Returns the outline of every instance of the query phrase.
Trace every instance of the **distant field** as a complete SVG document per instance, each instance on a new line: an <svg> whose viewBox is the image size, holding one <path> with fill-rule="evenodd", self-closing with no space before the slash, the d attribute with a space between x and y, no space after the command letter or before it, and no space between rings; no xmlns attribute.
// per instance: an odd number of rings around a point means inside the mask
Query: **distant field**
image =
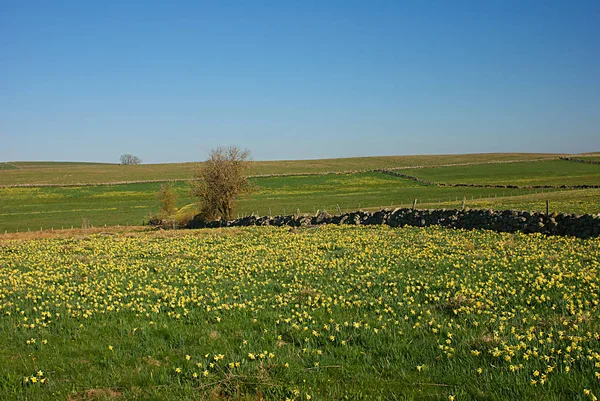
<svg viewBox="0 0 600 401"><path fill-rule="evenodd" d="M85 167L93 167L110 166L115 164L109 163L87 162L66 162L44 161L24 161L20 162L11 162L10 164L14 165L18 169L29 169L52 168L62 168Z"/></svg>
<svg viewBox="0 0 600 401"><path fill-rule="evenodd" d="M124 166L112 164L68 164L60 163L56 166L51 164L45 164L38 166L31 164L24 164L29 162L23 162L23 168L0 171L0 185L29 184L72 184L105 183L128 181L159 180L182 179L190 178L193 173L194 163L144 165L132 166ZM22 164L16 163L17 167Z"/></svg>
<svg viewBox="0 0 600 401"><path fill-rule="evenodd" d="M317 210L326 210L331 213L362 208L376 208L412 205L415 198L420 203L461 202L464 196L469 201L482 198L499 199L506 196L516 196L540 193L540 190L477 188L442 188L420 184L413 181L378 173L361 173L357 174L339 174L312 176L297 176L256 178L252 180L256 192L240 201L239 214L255 213L260 215L273 214L313 213ZM159 206L156 197L160 183L144 183L106 186L19 188L0 188L0 231L33 230L66 227L81 227L83 217L95 226L124 224L139 225L151 215L158 212ZM194 211L194 200L189 195L189 183L180 182L173 185L179 197L178 207L186 206L189 213Z"/></svg>
<svg viewBox="0 0 600 401"><path fill-rule="evenodd" d="M7 170L15 170L19 168L12 163L0 163L0 171Z"/></svg>
<svg viewBox="0 0 600 401"><path fill-rule="evenodd" d="M46 162L11 162L17 169L0 169L0 185L29 184L58 184L99 183L129 181L152 180L186 179L192 177L196 163L156 164L144 164L136 166L121 166L117 164ZM545 158L558 158L556 154L527 154L510 153L502 154L440 155L372 157L308 160L280 161L269 161L255 162L251 174L257 175L270 174L289 174L349 171L414 166L432 166L448 164L527 160Z"/></svg>
<svg viewBox="0 0 600 401"><path fill-rule="evenodd" d="M346 171L391 168L401 168L413 166L435 166L451 164L500 162L530 160L535 159L551 159L560 157L556 154L513 153L499 154L477 154L443 155L402 156L370 157L289 161L256 162L254 167L253 174L290 173L337 171Z"/></svg>
<svg viewBox="0 0 600 401"><path fill-rule="evenodd" d="M600 163L600 155L578 155L573 158L579 159L595 161L599 161Z"/></svg>
<svg viewBox="0 0 600 401"><path fill-rule="evenodd" d="M380 173L277 176L252 178L256 191L249 197L240 199L239 215L313 213L319 210L326 210L332 213L349 210L409 206L417 199L418 207L439 208L461 207L464 198L467 206L500 209L545 210L545 200L549 199L553 211L579 213L600 213L600 190L581 191L450 187L438 187ZM131 183L118 185L50 187L0 188L0 232L34 230L67 227L81 227L84 220L95 226L114 225L139 225L158 212L159 207L156 195L161 183ZM557 160L525 162L403 169L398 171L436 182L517 185L600 185L600 166ZM20 169L0 171L0 177L27 181L27 177L45 177L55 183L109 181L113 180L128 181L139 179L186 178L191 175L194 163L155 165L123 166L102 164L60 163L58 168L52 163L19 162L14 164ZM385 167L394 168L403 165L477 163L492 160L517 160L545 155L503 155L419 156L256 163L253 173L297 173L301 168L313 172L336 170L360 170ZM189 196L189 182L174 183L178 196L179 217L190 216L196 212L195 200Z"/></svg>
<svg viewBox="0 0 600 401"><path fill-rule="evenodd" d="M472 199L533 194L541 191L519 189L501 190L490 188L444 188L420 184L413 181L378 173L364 173L360 174L344 175L277 177L256 179L257 192L240 203L241 211L247 213L253 212L263 216L271 210L271 215L296 213L298 208L301 212L313 213L317 210L325 210L333 212L367 208L393 207L401 205L411 205L416 198L419 203L430 202L457 201L465 198Z"/></svg>
<svg viewBox="0 0 600 401"><path fill-rule="evenodd" d="M482 198L466 201L466 207L476 209L485 209L490 208L498 210L503 210L510 209L514 210L545 211L546 200L549 200L549 212L566 212L580 214L600 214L600 189L583 189L581 190L573 190L546 192L535 194L519 195L508 197L500 197ZM457 201L431 202L424 203L419 207L426 208L441 208L454 209L462 207L462 200Z"/></svg>
<svg viewBox="0 0 600 401"><path fill-rule="evenodd" d="M143 220L150 214L158 210L158 203L155 198L160 185L157 183L113 186L30 188L0 188L0 230L21 231L29 229L38 230L42 227L46 229L66 227L81 227L83 218L87 219L92 224L96 226L111 225L141 225ZM193 201L186 197L188 192L184 184L175 186L183 204Z"/></svg>
<svg viewBox="0 0 600 401"><path fill-rule="evenodd" d="M442 183L491 184L524 186L531 185L600 185L600 166L561 160L553 160L552 161L494 164L471 166L440 167L402 170L402 173L415 176L430 181Z"/></svg>

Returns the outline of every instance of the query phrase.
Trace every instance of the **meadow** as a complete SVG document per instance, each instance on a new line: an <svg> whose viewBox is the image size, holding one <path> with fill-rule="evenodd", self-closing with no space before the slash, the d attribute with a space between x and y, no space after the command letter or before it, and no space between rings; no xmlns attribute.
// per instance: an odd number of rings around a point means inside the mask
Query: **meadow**
<svg viewBox="0 0 600 401"><path fill-rule="evenodd" d="M597 318L600 299L600 240L429 228L349 227L326 226L313 229L259 228L199 230L180 232L131 232L25 241L5 240L0 243L0 398L4 400L164 399L331 400L338 399L397 400L591 400L600 395L600 325Z"/></svg>
<svg viewBox="0 0 600 401"><path fill-rule="evenodd" d="M257 214L262 215L281 215L299 213L314 213L318 210L326 210L332 213L360 209L371 209L412 205L415 198L421 204L431 205L442 202L461 203L464 197L473 208L478 200L492 203L526 195L542 195L542 190L530 189L460 188L429 186L410 180L375 172L369 173L263 177L251 179L255 190L250 196L240 199L238 211L241 215ZM81 227L83 221L97 227L107 225L141 225L159 212L159 204L156 198L161 183L139 183L134 184L73 187L40 187L0 188L0 232L4 232ZM188 182L176 182L173 186L178 197L181 219L191 218L197 209L194 199L190 197ZM561 203L561 211L584 212L600 212L600 204L592 202L581 204L574 200ZM545 197L533 202L527 201L528 206L532 203L538 211L545 207ZM544 194L553 190L543 190Z"/></svg>
<svg viewBox="0 0 600 401"><path fill-rule="evenodd" d="M51 162L12 162L0 164L0 186L28 184L34 185L38 184L68 185L86 183L113 183L125 181L168 180L175 179L189 179L193 174L196 163L145 164L134 166L122 166L117 164L101 163ZM403 168L413 166L436 166L450 164L500 162L539 159L556 159L560 155L552 154L510 153L500 153L496 154L437 155L415 156L391 156L306 160L262 161L255 161L250 172L253 175L291 174L337 172L391 168Z"/></svg>
<svg viewBox="0 0 600 401"><path fill-rule="evenodd" d="M319 209L334 213L363 209L369 210L412 206L415 199L420 208L455 208L464 205L473 208L544 210L546 201L551 201L552 211L583 214L600 212L599 191L594 189L564 190L559 186L600 185L600 166L559 160L558 155L540 154L477 154L471 155L403 156L310 160L254 162L251 172L255 192L239 200L238 214L281 215L299 213L316 213ZM160 208L156 195L163 180L189 180L193 175L195 163L124 166L104 163L50 162L11 162L0 164L0 233L90 226L141 225L158 214ZM181 222L191 219L198 209L196 202L190 195L190 182L179 181L172 183L178 198L176 219ZM390 169L436 183L455 184L538 186L549 185L556 187L547 189L516 188L446 187L426 184L369 170ZM595 153L576 156L596 158Z"/></svg>
<svg viewBox="0 0 600 401"><path fill-rule="evenodd" d="M489 164L477 166L458 166L423 168L402 170L402 173L415 176L419 178L434 182L453 184L459 183L472 184L509 185L524 186L542 186L546 185L553 186L600 185L600 166L561 160L553 160L551 161L515 163L505 164Z"/></svg>

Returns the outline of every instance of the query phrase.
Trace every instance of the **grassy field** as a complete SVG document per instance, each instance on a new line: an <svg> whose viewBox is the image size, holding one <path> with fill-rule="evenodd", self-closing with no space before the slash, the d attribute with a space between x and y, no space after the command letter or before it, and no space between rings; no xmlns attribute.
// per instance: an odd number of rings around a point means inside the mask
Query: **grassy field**
<svg viewBox="0 0 600 401"><path fill-rule="evenodd" d="M251 214L268 215L303 213L314 213L318 210L326 210L332 213L349 210L409 206L417 199L419 207L460 207L464 198L468 207L507 208L526 210L545 210L545 200L551 200L554 211L577 213L600 213L600 201L597 191L578 191L521 189L467 188L437 187L379 173L358 173L350 174L303 175L260 177L252 180L256 190L251 196L241 199L238 211L241 215ZM398 171L436 182L454 183L521 185L600 185L600 166L557 160L522 162L534 158L557 157L553 155L533 154L484 154L472 155L412 156L268 162L255 162L253 174L337 171L403 167L419 165L438 166L448 164L452 166L403 169ZM80 227L84 221L93 226L116 225L138 225L159 212L159 206L156 197L160 183L130 183L129 184L73 187L40 187L0 188L0 232ZM6 169L0 171L0 183L57 183L120 181L190 178L194 163L132 166L122 166L107 164L32 162L5 163ZM178 197L179 219L190 218L197 209L189 193L187 181L174 184ZM457 166L462 163L487 163ZM500 161L518 161L505 164Z"/></svg>
<svg viewBox="0 0 600 401"><path fill-rule="evenodd" d="M108 225L141 225L143 220L147 220L149 215L158 211L159 207L155 196L161 185L157 183L124 185L72 187L32 188L0 188L0 230L17 231L38 230L42 227L47 230L52 228L57 229L64 227L81 227L83 218L91 225L99 226ZM193 201L189 197L186 184L181 183L174 187L182 202L180 206Z"/></svg>
<svg viewBox="0 0 600 401"><path fill-rule="evenodd" d="M325 400L343 399L454 400L589 400L600 395L600 326L598 318L600 298L600 239L593 240L433 228L345 227L330 226L291 232L287 229L259 228L114 234L28 241L0 241L0 400L170 399Z"/></svg>
<svg viewBox="0 0 600 401"><path fill-rule="evenodd" d="M600 166L561 160L532 162L497 164L490 164L474 166L463 166L427 168L402 170L402 173L415 176L432 182L445 183L488 184L513 185L523 186L534 185L600 185Z"/></svg>
<svg viewBox="0 0 600 401"><path fill-rule="evenodd" d="M583 189L581 190L574 190L541 192L537 194L518 195L507 197L495 197L474 199L466 201L466 206L475 209L489 209L504 210L509 209L514 210L545 211L546 201L549 201L549 212L566 212L580 214L600 214L600 189ZM462 200L456 201L432 202L426 202L419 207L436 209L437 208L456 209L462 207Z"/></svg>
<svg viewBox="0 0 600 401"><path fill-rule="evenodd" d="M153 180L186 179L193 175L195 163L159 164L146 164L135 166L121 166L116 164L45 162L14 162L9 164L17 168L4 169L0 168L0 185L29 184L54 184L99 183L128 181ZM550 154L529 154L510 153L504 154L442 155L373 157L309 160L275 161L255 161L251 174L257 175L270 174L287 174L349 171L426 165L427 166L462 163L478 163L485 162L527 160L543 158L556 158L560 155Z"/></svg>
<svg viewBox="0 0 600 401"><path fill-rule="evenodd" d="M252 180L257 191L249 197L241 199L238 213L268 215L303 213L314 213L318 210L326 210L332 213L363 208L375 208L411 205L416 198L420 203L459 202L465 197L469 202L482 198L496 200L508 196L536 195L541 190L477 188L442 188L420 184L413 181L379 173L362 173L358 174L338 174L314 176L296 176L257 178ZM157 183L133 184L104 186L15 188L0 188L0 232L8 232L69 227L82 227L82 219L95 226L114 225L139 225L150 216L158 214L159 206L156 195L161 184ZM195 209L194 200L189 195L189 183L180 182L173 185L179 198L178 206L192 215ZM565 205L565 211L581 211L579 204L575 210ZM543 207L545 200L541 200L538 207ZM599 209L590 205L590 211Z"/></svg>
<svg viewBox="0 0 600 401"><path fill-rule="evenodd" d="M0 163L0 171L7 170L15 170L19 168L12 163Z"/></svg>

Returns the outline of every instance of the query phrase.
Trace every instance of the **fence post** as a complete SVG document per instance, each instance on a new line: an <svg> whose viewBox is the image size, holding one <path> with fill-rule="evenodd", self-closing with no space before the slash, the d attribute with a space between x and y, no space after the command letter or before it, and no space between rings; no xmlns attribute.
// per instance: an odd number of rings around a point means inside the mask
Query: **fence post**
<svg viewBox="0 0 600 401"><path fill-rule="evenodd" d="M417 203L417 199L414 199L413 205L412 209L415 210L416 208Z"/></svg>
<svg viewBox="0 0 600 401"><path fill-rule="evenodd" d="M549 216L549 200L546 200L546 218L550 217Z"/></svg>

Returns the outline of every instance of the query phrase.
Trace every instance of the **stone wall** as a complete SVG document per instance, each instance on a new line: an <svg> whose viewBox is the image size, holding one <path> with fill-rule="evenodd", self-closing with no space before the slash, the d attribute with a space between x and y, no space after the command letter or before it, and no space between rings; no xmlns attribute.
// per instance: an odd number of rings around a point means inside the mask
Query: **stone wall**
<svg viewBox="0 0 600 401"><path fill-rule="evenodd" d="M584 159L575 158L567 157L560 157L561 160L583 163L587 164L591 164L600 165L600 161Z"/></svg>
<svg viewBox="0 0 600 401"><path fill-rule="evenodd" d="M188 223L187 228L204 228L258 226L288 226L292 227L313 226L323 224L376 225L388 225L392 227L400 227L407 226L424 227L432 225L439 225L444 227L468 229L487 229L502 232L542 233L548 235L563 235L587 238L600 236L600 215L580 215L561 213L553 213L546 216L545 213L507 210L503 211L470 209L464 210L448 210L444 209L428 210L423 210L404 208L393 209L385 209L374 212L359 211L337 215L331 215L326 212L321 212L314 216L306 214L302 215L274 216L249 216L231 221L219 220L221 221L204 222L198 216Z"/></svg>

